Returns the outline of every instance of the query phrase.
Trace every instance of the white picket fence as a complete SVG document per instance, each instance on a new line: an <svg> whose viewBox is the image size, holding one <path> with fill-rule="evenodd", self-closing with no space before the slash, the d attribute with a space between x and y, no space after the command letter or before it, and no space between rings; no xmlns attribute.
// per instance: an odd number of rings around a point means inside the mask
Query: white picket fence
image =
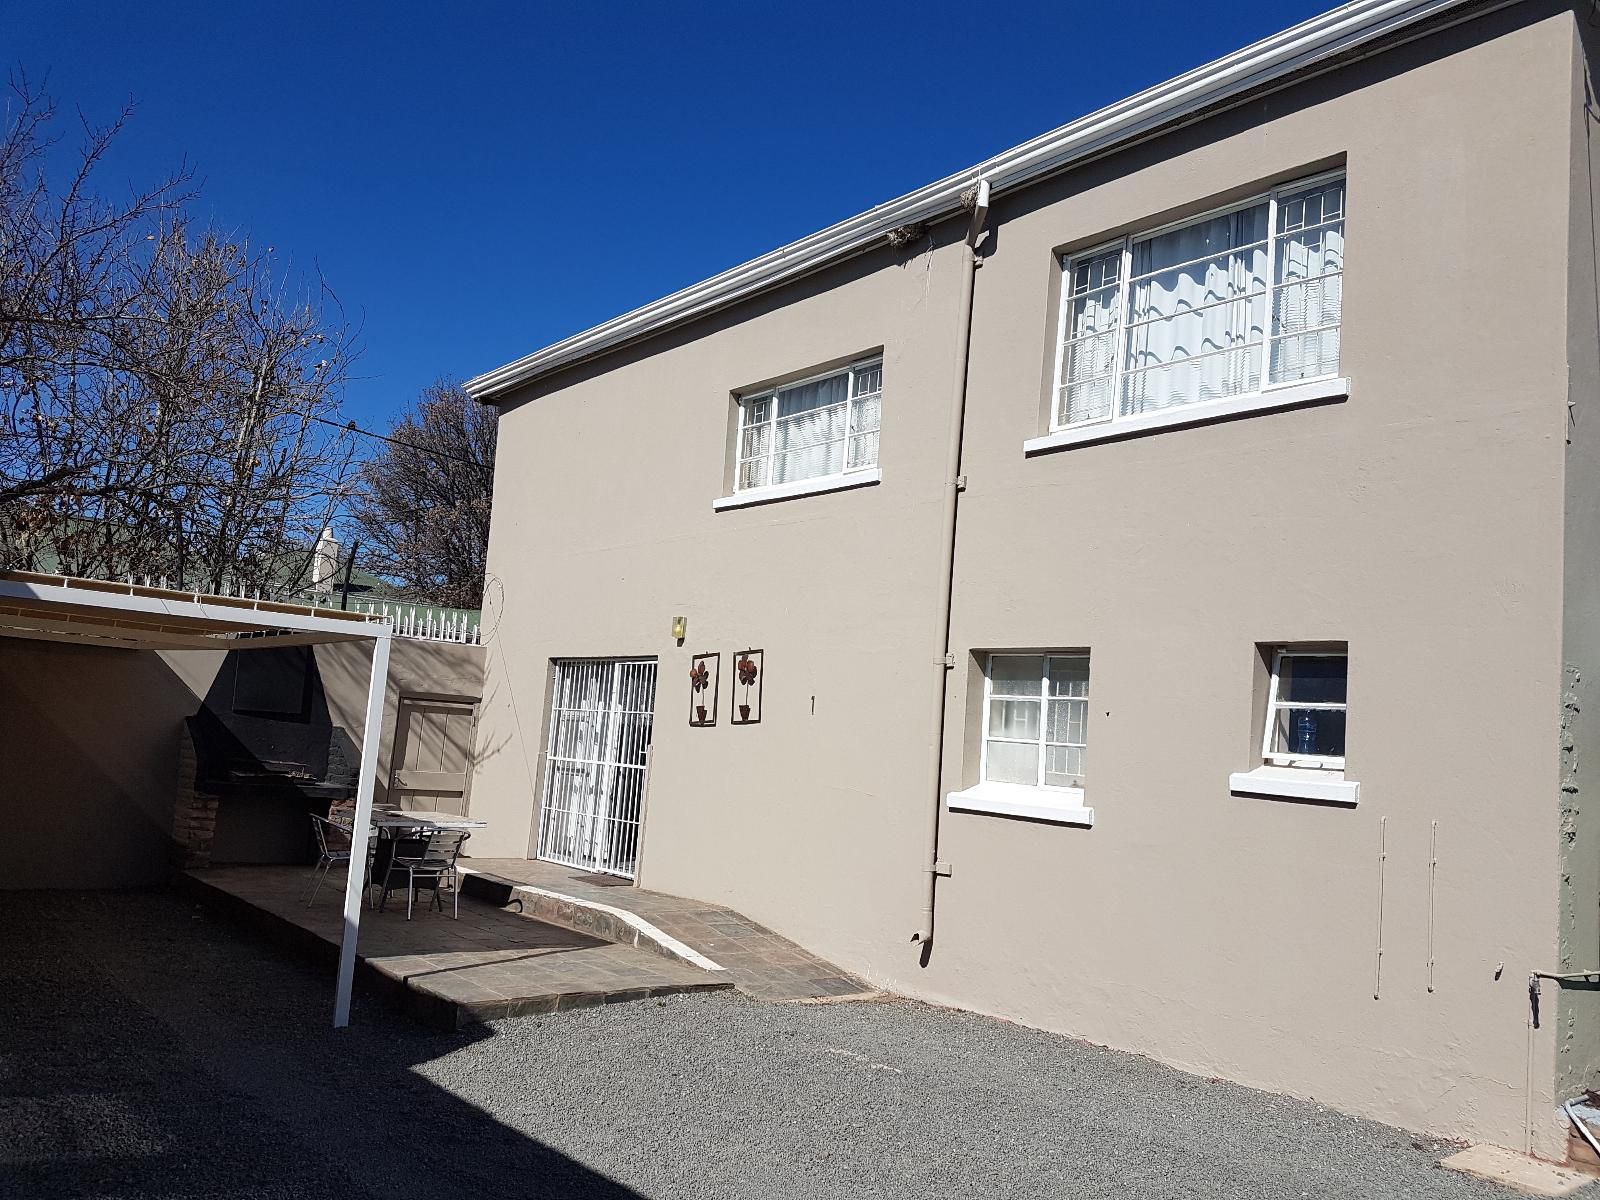
<svg viewBox="0 0 1600 1200"><path fill-rule="evenodd" d="M360 601L354 605L355 611L384 617L391 625L396 636L418 639L477 645L482 644L481 623L464 611L441 610L381 602Z"/></svg>
<svg viewBox="0 0 1600 1200"><path fill-rule="evenodd" d="M430 640L472 645L482 645L481 625L476 615L464 610L452 610L387 602L357 601L351 607L353 611L384 618L397 636L420 640ZM263 600L260 589L249 589L236 580L224 580L220 591L206 593L231 598ZM128 576L124 577L127 584L168 589L169 582L166 576ZM312 601L308 607L338 607L334 604L319 605ZM290 601L304 604L304 600Z"/></svg>

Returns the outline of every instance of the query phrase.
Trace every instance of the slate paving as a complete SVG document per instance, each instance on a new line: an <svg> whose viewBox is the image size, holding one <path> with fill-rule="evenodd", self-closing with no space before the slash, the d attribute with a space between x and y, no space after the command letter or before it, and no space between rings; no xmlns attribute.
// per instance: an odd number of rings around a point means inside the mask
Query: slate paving
<svg viewBox="0 0 1600 1200"><path fill-rule="evenodd" d="M537 919L647 949L668 957L673 951L624 922L611 918L599 909L561 902L561 898L596 906L626 910L723 967L739 991L755 998L770 1000L820 1000L871 994L872 987L731 908L636 887L558 864L518 859L475 858L463 861L481 878L531 886L554 896L533 896L518 892L522 912ZM511 898L502 894L493 899L504 902ZM471 885L468 893L485 890Z"/></svg>
<svg viewBox="0 0 1600 1200"><path fill-rule="evenodd" d="M455 1027L482 1021L634 1000L683 992L726 989L734 984L725 974L521 916L463 896L459 916L419 908L408 922L403 900L381 912L363 908L357 951L365 982L385 991L406 1010L436 1025ZM310 869L284 866L232 866L186 872L190 887L225 905L281 942L333 964L342 934L343 881L321 889L311 907L306 906Z"/></svg>

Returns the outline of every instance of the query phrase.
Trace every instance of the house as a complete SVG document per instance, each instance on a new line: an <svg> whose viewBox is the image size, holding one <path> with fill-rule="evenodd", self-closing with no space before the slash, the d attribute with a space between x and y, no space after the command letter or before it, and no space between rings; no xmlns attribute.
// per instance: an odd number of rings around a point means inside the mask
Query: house
<svg viewBox="0 0 1600 1200"><path fill-rule="evenodd" d="M1540 1012L1530 1005L1530 975L1600 971L1600 339L1597 328L1594 83L1600 21L1588 4L1358 0L898 199L472 380L469 390L501 410L485 693L471 803L491 828L476 852L544 858L733 906L886 989L1066 1033L1418 1130L1560 1155L1563 1102L1600 1070L1600 993L1582 980L1541 980Z"/></svg>

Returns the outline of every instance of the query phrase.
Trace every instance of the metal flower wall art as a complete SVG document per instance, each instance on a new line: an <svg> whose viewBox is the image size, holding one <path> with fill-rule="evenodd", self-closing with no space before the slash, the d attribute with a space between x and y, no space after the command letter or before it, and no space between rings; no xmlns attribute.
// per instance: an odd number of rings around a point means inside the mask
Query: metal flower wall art
<svg viewBox="0 0 1600 1200"><path fill-rule="evenodd" d="M730 718L733 725L751 725L759 723L761 718L761 705L764 675L764 652L757 648L734 654L736 671L735 698L735 714Z"/></svg>
<svg viewBox="0 0 1600 1200"><path fill-rule="evenodd" d="M691 686L690 725L694 727L708 727L716 724L720 676L720 653L694 655L688 675Z"/></svg>

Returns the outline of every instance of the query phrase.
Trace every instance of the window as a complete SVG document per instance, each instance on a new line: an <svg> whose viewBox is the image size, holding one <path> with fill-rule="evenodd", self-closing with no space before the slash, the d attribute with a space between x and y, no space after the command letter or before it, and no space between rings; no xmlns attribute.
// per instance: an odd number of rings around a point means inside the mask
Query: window
<svg viewBox="0 0 1600 1200"><path fill-rule="evenodd" d="M1262 756L1269 765L1288 767L1308 767L1342 770L1344 766L1347 702L1347 653L1341 652L1279 648L1274 651Z"/></svg>
<svg viewBox="0 0 1600 1200"><path fill-rule="evenodd" d="M995 654L989 656L986 675L982 779L987 782L1028 786L1081 787L1084 780L1088 713L1089 655Z"/></svg>
<svg viewBox="0 0 1600 1200"><path fill-rule="evenodd" d="M1344 254L1345 179L1334 177L1292 184L1227 210L1065 258L1053 429L1126 420L1184 405L1263 392L1274 387L1333 377L1338 371Z"/></svg>
<svg viewBox="0 0 1600 1200"><path fill-rule="evenodd" d="M877 466L881 411L882 363L876 360L738 399L740 414L736 491L840 475Z"/></svg>

